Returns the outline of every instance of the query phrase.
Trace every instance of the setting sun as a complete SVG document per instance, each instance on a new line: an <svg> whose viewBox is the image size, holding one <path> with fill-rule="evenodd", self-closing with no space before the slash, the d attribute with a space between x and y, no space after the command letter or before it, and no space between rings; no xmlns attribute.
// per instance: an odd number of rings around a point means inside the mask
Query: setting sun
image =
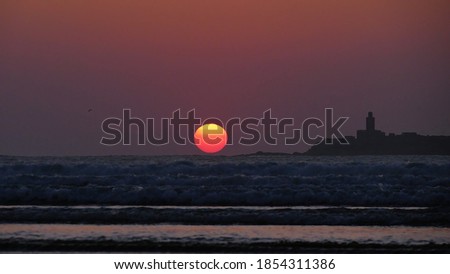
<svg viewBox="0 0 450 274"><path fill-rule="evenodd" d="M198 128L195 133L194 137L196 146L204 152L209 153L215 153L221 151L227 143L227 134L224 128L216 124L205 124Z"/></svg>

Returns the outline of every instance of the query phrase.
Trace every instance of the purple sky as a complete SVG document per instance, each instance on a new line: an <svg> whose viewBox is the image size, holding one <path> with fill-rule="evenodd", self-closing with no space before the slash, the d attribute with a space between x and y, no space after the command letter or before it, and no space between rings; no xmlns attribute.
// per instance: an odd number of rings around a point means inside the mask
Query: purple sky
<svg viewBox="0 0 450 274"><path fill-rule="evenodd" d="M0 4L0 154L29 155L178 154L201 154L194 146L127 146L105 147L99 144L102 135L101 122L111 116L121 116L122 108L130 108L136 117L167 117L179 107L184 113L195 107L200 118L217 117L224 120L233 117L260 116L270 107L277 118L294 117L298 123L310 116L323 117L324 108L333 107L336 115L351 117L344 127L345 134L354 135L356 130L364 127L364 119L368 111L373 111L377 120L377 127L387 132L415 131L421 134L450 135L450 4L449 0L359 1L233 1L101 1L25 1L3 0ZM306 150L305 146L270 146L262 145L247 147L235 145L224 149L223 154L249 153L260 150L293 152Z"/></svg>

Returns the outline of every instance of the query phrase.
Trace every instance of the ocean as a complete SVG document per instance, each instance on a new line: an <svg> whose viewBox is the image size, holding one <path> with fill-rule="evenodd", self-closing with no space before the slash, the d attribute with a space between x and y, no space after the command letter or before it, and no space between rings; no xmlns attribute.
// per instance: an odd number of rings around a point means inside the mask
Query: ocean
<svg viewBox="0 0 450 274"><path fill-rule="evenodd" d="M22 157L0 156L0 253L68 252L94 252L243 253L450 253L450 156L352 156L248 155L244 156L119 156L91 157Z"/></svg>

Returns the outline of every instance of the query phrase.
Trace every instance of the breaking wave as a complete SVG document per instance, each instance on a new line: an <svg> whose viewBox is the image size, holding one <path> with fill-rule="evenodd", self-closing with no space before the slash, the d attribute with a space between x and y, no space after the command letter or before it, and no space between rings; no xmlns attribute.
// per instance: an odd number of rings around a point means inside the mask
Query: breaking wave
<svg viewBox="0 0 450 274"><path fill-rule="evenodd" d="M287 155L289 156L255 156L221 157L188 156L152 157L32 157L0 157L0 204L5 205L167 205L190 206L311 206L315 205L338 206L418 206L422 207L450 206L450 157L442 156L312 157Z"/></svg>

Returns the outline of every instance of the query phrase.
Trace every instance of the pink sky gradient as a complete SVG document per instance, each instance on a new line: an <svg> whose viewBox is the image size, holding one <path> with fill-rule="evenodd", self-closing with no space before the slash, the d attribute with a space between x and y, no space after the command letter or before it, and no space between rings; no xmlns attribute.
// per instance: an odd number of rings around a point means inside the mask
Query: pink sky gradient
<svg viewBox="0 0 450 274"><path fill-rule="evenodd" d="M105 147L98 144L102 134L100 127L101 121L110 116L120 116L123 108L129 108L139 117L166 117L179 107L185 112L195 107L200 118L217 117L225 120L231 117L259 116L270 107L276 117L292 117L301 121L310 116L323 117L324 107L333 107L337 115L351 117L344 129L346 134L354 135L356 129L363 128L367 111L374 111L379 128L387 132L415 131L421 134L450 135L450 16L450 2L446 0L293 1L233 1L176 1L172 0L150 1L48 1L26 1L2 0L0 8L0 154L31 155L162 154L200 154L195 146L132 147ZM274 151L304 151L307 147L261 146L250 147L230 146L222 152L228 154L247 153L259 150Z"/></svg>

